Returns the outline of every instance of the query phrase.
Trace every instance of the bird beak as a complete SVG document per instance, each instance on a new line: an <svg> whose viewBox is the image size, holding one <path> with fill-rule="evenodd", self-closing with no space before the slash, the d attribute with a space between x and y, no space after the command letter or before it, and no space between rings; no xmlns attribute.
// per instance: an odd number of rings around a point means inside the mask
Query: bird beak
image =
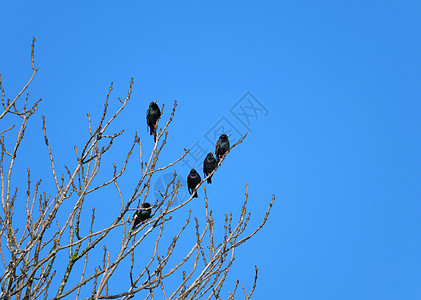
<svg viewBox="0 0 421 300"><path fill-rule="evenodd" d="M157 99L156 101L153 102L156 103L157 103Z"/></svg>
<svg viewBox="0 0 421 300"><path fill-rule="evenodd" d="M229 137L230 137L231 134L230 134L228 135L226 136Z"/></svg>

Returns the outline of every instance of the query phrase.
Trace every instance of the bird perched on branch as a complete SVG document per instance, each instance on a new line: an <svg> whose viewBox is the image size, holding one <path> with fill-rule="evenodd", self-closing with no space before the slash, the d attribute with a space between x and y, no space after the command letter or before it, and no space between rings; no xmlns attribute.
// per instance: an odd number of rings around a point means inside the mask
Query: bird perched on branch
<svg viewBox="0 0 421 300"><path fill-rule="evenodd" d="M195 169L191 169L190 173L187 178L188 189L190 194L194 193L193 197L198 197L197 193L195 189L198 183L199 184L201 180L201 178L200 176Z"/></svg>
<svg viewBox="0 0 421 300"><path fill-rule="evenodd" d="M136 212L133 218L133 231L137 226L138 224L145 221L150 218L151 212L151 207L150 203L146 202L141 205L141 206Z"/></svg>
<svg viewBox="0 0 421 300"><path fill-rule="evenodd" d="M203 169L204 175L205 177L209 175L215 169L217 165L217 162L213 155L213 153L208 153L204 161ZM209 184L212 183L211 178L213 176L211 176L207 179L207 183Z"/></svg>
<svg viewBox="0 0 421 300"><path fill-rule="evenodd" d="M157 122L161 115L161 112L159 108L155 100L155 102L151 102L147 111L147 117L146 115L147 123L148 127L149 125L150 131L150 135L154 135L154 141L156 142Z"/></svg>
<svg viewBox="0 0 421 300"><path fill-rule="evenodd" d="M219 161L219 159L224 157L226 153L229 149L230 148L230 144L228 138L229 137L225 134L222 134L219 138L217 142L216 147L215 154L217 158L217 161Z"/></svg>

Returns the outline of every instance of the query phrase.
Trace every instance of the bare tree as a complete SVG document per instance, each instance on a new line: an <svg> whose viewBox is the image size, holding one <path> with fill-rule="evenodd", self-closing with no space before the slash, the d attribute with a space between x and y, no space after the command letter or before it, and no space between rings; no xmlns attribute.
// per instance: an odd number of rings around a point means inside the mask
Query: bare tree
<svg viewBox="0 0 421 300"><path fill-rule="evenodd" d="M181 186L174 171L173 179L161 193L161 197L151 204L152 210L151 217L135 228L131 217L149 197L152 176L171 167L181 161L189 151L184 148L184 153L166 166L157 167L158 158L167 142L168 129L174 117L177 105L176 101L170 114L159 131L152 152L146 156L143 152L141 140L136 134L126 154L121 155L120 167L113 163L113 173L105 180L97 174L105 166L104 157L124 131L109 133L110 124L116 120L131 98L133 80L131 80L127 95L124 99L118 98L118 107L114 112L109 112L109 101L113 86L111 82L99 122L95 125L88 113L89 137L82 147L75 149L74 168L64 167L64 174L57 173L53 154L47 135L46 119L42 116L42 130L51 165L54 190L41 192L41 179L33 183L30 170L27 170L27 182L14 184L14 168L19 148L24 137L30 117L36 113L40 101L29 101L29 93L24 100L23 95L34 78L37 71L34 60L34 39L32 45L32 75L20 92L13 100L6 99L1 77L0 82L3 111L0 115L0 119L7 117L14 123L8 128L0 128L1 159L0 164L1 198L2 211L0 215L0 280L1 288L0 299L34 299L40 297L55 299L68 298L99 299L128 299L134 297L169 299L222 299L221 291L234 260L236 248L256 234L266 222L274 200L273 196L263 220L257 228L250 230L248 226L250 217L246 210L248 195L248 186L246 185L245 199L237 220L230 212L225 218L222 237L215 234L215 226L204 186L204 218L192 217L192 212L175 234L168 238L168 224L177 211L186 210L192 196L180 203L174 203ZM105 189L114 189L119 196L121 210L110 213L112 219L104 228L95 229L95 208L89 213L90 217L82 218L87 198ZM129 164L136 164L141 171L129 194L121 192L121 179ZM19 222L13 218L16 202L26 208L26 222ZM255 290L258 270L255 266L254 284L248 292L242 287L245 299L249 299ZM118 274L125 274L126 278L117 285L111 283L111 279ZM233 300L239 284L238 280L226 296ZM175 255L180 239L187 248ZM68 212L62 208L64 201L74 204ZM91 264L92 259L101 255L100 264ZM229 149L230 151L244 141L247 134ZM216 171L226 158L222 158L210 176ZM26 191L25 197L19 194L19 190ZM113 244L112 250L107 249L106 244ZM140 245L149 245L139 252ZM94 249L101 242L105 246ZM195 188L200 188L206 177ZM146 244L149 237L153 243ZM116 235L120 244L116 246Z"/></svg>

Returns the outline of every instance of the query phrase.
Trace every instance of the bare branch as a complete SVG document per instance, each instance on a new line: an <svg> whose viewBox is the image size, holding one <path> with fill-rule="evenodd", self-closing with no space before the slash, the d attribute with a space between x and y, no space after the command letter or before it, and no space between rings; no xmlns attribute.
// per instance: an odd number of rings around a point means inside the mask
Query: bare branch
<svg viewBox="0 0 421 300"><path fill-rule="evenodd" d="M166 120L162 104L159 130L154 141L148 137L143 140L136 133L133 140L119 149L126 149L110 162L109 155L117 142L123 143L124 128L110 132L131 99L133 83L131 79L126 97L111 104L110 99L114 83L109 86L104 105L97 124L88 112L87 128L90 135L75 148L76 159L65 164L65 174L57 174L55 161L47 132L46 117L42 116L42 131L51 166L52 178L34 180L31 170L27 169L26 180L16 183L15 168L18 151L28 151L22 142L25 136L29 118L37 111L39 100L32 104L27 93L25 99L21 96L27 90L37 71L34 61L34 38L31 53L33 74L14 100L6 99L1 76L0 83L3 110L0 119L8 113L19 118L13 118L15 123L0 132L0 176L1 186L0 255L3 268L0 277L0 298L32 299L43 297L47 300L53 286L56 300L69 297L79 299L130 299L144 293L145 299L161 298L170 300L177 299L221 299L221 292L235 259L236 248L256 234L266 223L274 201L274 195L258 228L250 228L251 214L247 212L248 190L247 184L244 203L237 215L230 212L226 214L223 232L219 235L208 200L207 190L204 186L204 215L198 215L190 210L185 220L179 220L180 213L193 199L193 194L180 203L175 204L182 187L175 170L171 179L159 192L161 197L155 198L151 189L156 174L175 167L189 153L187 149L173 157L168 165L160 165L160 158L167 145L170 125L174 118L177 106L177 100ZM99 194L103 198L104 193L120 198L99 224L95 222L95 205L102 205L97 200ZM109 289L120 274L127 276L120 290ZM26 213L26 221L14 220L14 210L20 209ZM243 286L245 298L249 299L255 291L258 271L256 266L255 282L248 294ZM209 176L213 175L229 155L225 155L219 160L216 168ZM145 153L143 147L146 142L154 146L150 153ZM228 298L233 299L239 285L238 280ZM229 149L228 153L245 140L246 134ZM130 160L131 155L139 155L139 161ZM207 176L196 186L198 190L206 180ZM150 201L150 208L141 205ZM151 238L154 242L146 247ZM25 201L19 201L22 197L26 197ZM121 243L116 243L116 235ZM136 217L143 215L141 221ZM136 180L127 180L128 176Z"/></svg>
<svg viewBox="0 0 421 300"><path fill-rule="evenodd" d="M23 88L15 98L5 109L0 115L0 119L2 119L7 112L9 112L10 109L29 86L30 82L31 83L35 76L35 74L38 70L38 68L35 68L34 59L34 53L35 41L35 37L33 38L31 56L32 64L32 68L33 72L32 75L26 84ZM1 86L2 93L2 97L3 107L4 105L4 91L2 85ZM1 83L1 79L0 81Z"/></svg>

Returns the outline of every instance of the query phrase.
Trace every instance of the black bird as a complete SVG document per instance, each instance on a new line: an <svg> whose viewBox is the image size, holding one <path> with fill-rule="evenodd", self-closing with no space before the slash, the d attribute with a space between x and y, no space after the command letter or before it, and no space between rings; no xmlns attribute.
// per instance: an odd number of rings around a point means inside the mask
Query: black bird
<svg viewBox="0 0 421 300"><path fill-rule="evenodd" d="M150 203L146 202L141 205L141 206L136 212L133 218L133 229L131 230L134 230L138 224L150 218L151 212L151 207Z"/></svg>
<svg viewBox="0 0 421 300"><path fill-rule="evenodd" d="M216 160L213 155L213 153L208 153L204 161L203 170L205 178L207 176L216 168L217 164ZM211 179L211 175L207 180L207 183L212 183Z"/></svg>
<svg viewBox="0 0 421 300"><path fill-rule="evenodd" d="M201 179L200 175L197 173L195 169L192 169L190 173L187 178L188 189L190 194L194 193L193 197L198 197L196 190L195 192L195 187L200 183Z"/></svg>
<svg viewBox="0 0 421 300"><path fill-rule="evenodd" d="M148 127L149 125L150 131L150 135L154 135L154 141L156 141L157 122L161 115L161 114L160 110L158 106L155 102L151 102L147 111L147 117L146 115L147 123Z"/></svg>
<svg viewBox="0 0 421 300"><path fill-rule="evenodd" d="M230 143L229 142L228 137L226 134L222 134L217 142L215 152L217 159L218 162L220 158L225 156L226 152L228 151L230 147Z"/></svg>

